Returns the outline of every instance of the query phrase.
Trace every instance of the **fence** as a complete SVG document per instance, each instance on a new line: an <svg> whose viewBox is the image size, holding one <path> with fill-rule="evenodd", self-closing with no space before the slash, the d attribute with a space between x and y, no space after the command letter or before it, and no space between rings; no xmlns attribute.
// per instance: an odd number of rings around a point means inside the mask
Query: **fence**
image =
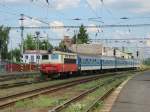
<svg viewBox="0 0 150 112"><path fill-rule="evenodd" d="M36 69L36 65L34 64L30 64L20 63L16 63L8 61L0 61L0 73L4 73L17 72L27 72L34 71L38 70Z"/></svg>

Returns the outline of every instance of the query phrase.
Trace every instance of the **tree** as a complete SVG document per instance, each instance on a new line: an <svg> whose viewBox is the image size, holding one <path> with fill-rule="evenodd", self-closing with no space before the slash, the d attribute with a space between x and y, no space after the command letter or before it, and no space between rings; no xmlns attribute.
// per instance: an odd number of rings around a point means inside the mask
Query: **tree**
<svg viewBox="0 0 150 112"><path fill-rule="evenodd" d="M13 62L17 61L15 62L20 62L21 53L19 48L18 50L16 47L16 49L9 51L8 56L9 56L8 59L13 61Z"/></svg>
<svg viewBox="0 0 150 112"><path fill-rule="evenodd" d="M42 40L44 41L39 41L39 49L41 50L45 50L52 49L54 47L46 40Z"/></svg>
<svg viewBox="0 0 150 112"><path fill-rule="evenodd" d="M90 40L89 41L89 36L86 29L85 29L84 25L81 25L79 29L79 33L77 34L77 38L76 40L76 35L74 35L72 39L74 44L77 43L77 44L81 44L86 43L87 44Z"/></svg>
<svg viewBox="0 0 150 112"><path fill-rule="evenodd" d="M150 66L150 58L148 58L144 60L143 63L145 65Z"/></svg>
<svg viewBox="0 0 150 112"><path fill-rule="evenodd" d="M39 45L39 50L46 50L54 48L53 47L49 42L48 40L42 40L44 41L39 40L39 42L37 42L38 40L33 38L33 36L29 34L28 33L27 37L24 42L24 49L31 50L37 50L37 46Z"/></svg>
<svg viewBox="0 0 150 112"><path fill-rule="evenodd" d="M23 44L24 45L24 49L31 50L35 50L36 48L36 44L35 40L34 40L32 35L31 34L27 34L27 38L25 40Z"/></svg>
<svg viewBox="0 0 150 112"><path fill-rule="evenodd" d="M1 59L4 60L2 59L7 59L8 55L7 55L8 53L8 49L9 37L10 28L8 27L0 26L0 49Z"/></svg>
<svg viewBox="0 0 150 112"><path fill-rule="evenodd" d="M63 51L67 51L67 48L65 44L64 45L64 41L61 41L59 44L58 50Z"/></svg>

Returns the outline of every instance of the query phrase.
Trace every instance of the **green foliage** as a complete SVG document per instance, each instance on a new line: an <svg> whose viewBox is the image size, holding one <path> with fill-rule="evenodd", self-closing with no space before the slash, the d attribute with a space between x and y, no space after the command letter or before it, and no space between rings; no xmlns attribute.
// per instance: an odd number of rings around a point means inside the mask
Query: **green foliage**
<svg viewBox="0 0 150 112"><path fill-rule="evenodd" d="M84 25L81 25L79 29L79 33L77 35L77 40L75 34L72 39L74 44L77 43L78 44L82 44L86 43L86 44L90 41L89 36L86 29L85 29Z"/></svg>
<svg viewBox="0 0 150 112"><path fill-rule="evenodd" d="M143 62L144 65L150 66L150 58L149 58L145 60Z"/></svg>
<svg viewBox="0 0 150 112"><path fill-rule="evenodd" d="M28 99L21 101L16 102L15 107L18 108L24 108L28 109L35 108L44 108L56 105L59 105L63 103L66 99L58 99L54 97L51 98L47 96L41 96L37 97L38 98L31 100L32 99Z"/></svg>
<svg viewBox="0 0 150 112"><path fill-rule="evenodd" d="M84 104L77 103L75 104L71 104L71 106L69 106L68 112L82 112L84 110L85 106Z"/></svg>
<svg viewBox="0 0 150 112"><path fill-rule="evenodd" d="M27 38L25 40L23 44L24 45L24 49L31 50L35 50L36 48L36 43L32 35L31 34L27 34Z"/></svg>
<svg viewBox="0 0 150 112"><path fill-rule="evenodd" d="M8 50L9 36L10 28L8 27L0 26L0 47L1 59L7 59L7 55L8 57L7 53L8 55Z"/></svg>
<svg viewBox="0 0 150 112"><path fill-rule="evenodd" d="M27 37L24 42L24 49L31 50L36 50L39 42L39 50L46 50L51 49L54 47L46 40L41 41L40 39L38 43L37 42L38 40L35 40L32 35L28 34Z"/></svg>
<svg viewBox="0 0 150 112"><path fill-rule="evenodd" d="M72 43L74 44L78 43L76 44L82 44L86 43L86 44L90 41L89 36L86 29L85 29L84 25L81 25L79 29L79 33L77 34L77 38L76 40L76 36L75 34L72 38ZM55 49L59 50L64 51L69 51L67 47L66 46L62 40L59 44L59 47Z"/></svg>
<svg viewBox="0 0 150 112"><path fill-rule="evenodd" d="M64 43L64 41L61 41L59 44L59 46L55 48L57 50L67 52L71 52Z"/></svg>
<svg viewBox="0 0 150 112"><path fill-rule="evenodd" d="M16 47L16 49L9 51L8 55L8 59L13 61L16 62L20 62L21 53L19 48L18 50Z"/></svg>
<svg viewBox="0 0 150 112"><path fill-rule="evenodd" d="M44 41L40 41L39 44L39 49L41 50L45 50L52 49L54 47L46 40L42 40Z"/></svg>
<svg viewBox="0 0 150 112"><path fill-rule="evenodd" d="M62 40L59 44L58 50L62 51L66 51L67 49L67 48L63 41Z"/></svg>

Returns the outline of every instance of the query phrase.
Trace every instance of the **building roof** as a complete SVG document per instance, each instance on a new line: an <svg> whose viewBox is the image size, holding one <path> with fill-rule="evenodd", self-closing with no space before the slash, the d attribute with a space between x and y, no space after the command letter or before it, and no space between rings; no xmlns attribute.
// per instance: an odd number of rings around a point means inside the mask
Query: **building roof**
<svg viewBox="0 0 150 112"><path fill-rule="evenodd" d="M26 54L38 54L36 53L43 54L48 54L48 51L46 50L27 50L23 53Z"/></svg>
<svg viewBox="0 0 150 112"><path fill-rule="evenodd" d="M71 55L76 55L74 56L78 55L76 53L72 53L59 51L53 51L53 53L58 53L59 54L66 55L70 54Z"/></svg>

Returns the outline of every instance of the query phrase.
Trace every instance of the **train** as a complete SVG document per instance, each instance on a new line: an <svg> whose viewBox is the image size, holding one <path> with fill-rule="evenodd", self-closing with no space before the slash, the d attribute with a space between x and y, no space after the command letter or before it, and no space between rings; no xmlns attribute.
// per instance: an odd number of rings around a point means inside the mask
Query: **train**
<svg viewBox="0 0 150 112"><path fill-rule="evenodd" d="M40 64L40 71L44 76L48 77L52 77L57 75L58 76L66 74L70 74L86 72L93 72L98 71L100 72L106 70L112 70L129 69L135 69L140 67L140 63L138 59L129 59L119 58L114 56L114 57L105 56L97 55L83 54L75 53L71 53L59 51L53 51L53 52L45 54L42 55L42 60Z"/></svg>

